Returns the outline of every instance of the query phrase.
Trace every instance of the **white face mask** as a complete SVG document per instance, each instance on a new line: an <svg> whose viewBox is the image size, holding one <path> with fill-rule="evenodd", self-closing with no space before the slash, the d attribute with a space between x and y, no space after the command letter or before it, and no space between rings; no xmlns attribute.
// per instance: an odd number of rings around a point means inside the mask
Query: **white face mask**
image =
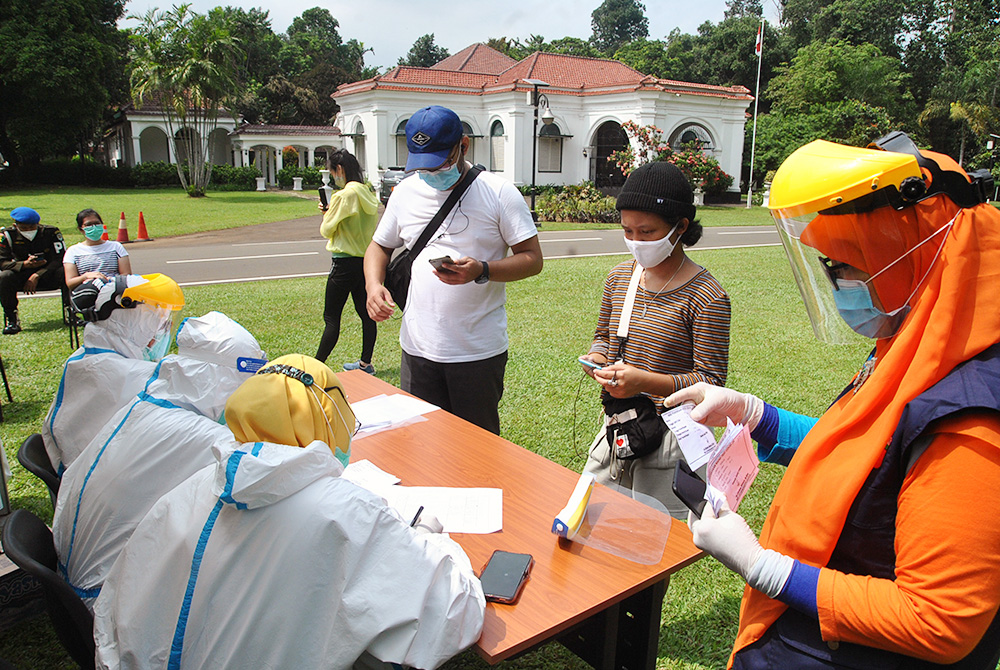
<svg viewBox="0 0 1000 670"><path fill-rule="evenodd" d="M19 228L18 231L24 238L30 241L34 239L39 229L35 228L27 231Z"/></svg>
<svg viewBox="0 0 1000 670"><path fill-rule="evenodd" d="M641 241L625 239L625 244L639 265L644 268L651 268L657 266L670 256L679 242L679 238L673 242L670 241L671 235L676 231L676 224L662 239L650 241Z"/></svg>
<svg viewBox="0 0 1000 670"><path fill-rule="evenodd" d="M341 189L345 187L346 183L346 177L339 175L334 177L334 183L336 187Z"/></svg>

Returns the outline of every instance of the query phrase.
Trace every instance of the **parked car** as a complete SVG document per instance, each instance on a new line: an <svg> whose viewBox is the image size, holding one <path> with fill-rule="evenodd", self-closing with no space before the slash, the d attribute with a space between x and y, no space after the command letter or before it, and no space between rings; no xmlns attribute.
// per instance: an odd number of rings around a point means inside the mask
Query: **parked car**
<svg viewBox="0 0 1000 670"><path fill-rule="evenodd" d="M382 204L386 204L395 186L408 176L403 167L391 167L383 174L379 193Z"/></svg>

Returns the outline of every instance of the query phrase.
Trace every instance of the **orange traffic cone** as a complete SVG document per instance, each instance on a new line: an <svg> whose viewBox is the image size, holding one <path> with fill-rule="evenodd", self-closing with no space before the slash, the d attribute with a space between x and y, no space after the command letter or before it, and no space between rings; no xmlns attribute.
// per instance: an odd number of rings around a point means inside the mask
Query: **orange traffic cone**
<svg viewBox="0 0 1000 670"><path fill-rule="evenodd" d="M130 242L128 234L125 216L124 211L121 214L116 241L120 243L128 243Z"/></svg>
<svg viewBox="0 0 1000 670"><path fill-rule="evenodd" d="M101 239L101 241L109 241L109 237L107 231L107 225L102 222L103 229L103 233Z"/></svg>
<svg viewBox="0 0 1000 670"><path fill-rule="evenodd" d="M148 235L142 211L140 211L138 217L138 225L137 236L135 241L151 241L151 239Z"/></svg>

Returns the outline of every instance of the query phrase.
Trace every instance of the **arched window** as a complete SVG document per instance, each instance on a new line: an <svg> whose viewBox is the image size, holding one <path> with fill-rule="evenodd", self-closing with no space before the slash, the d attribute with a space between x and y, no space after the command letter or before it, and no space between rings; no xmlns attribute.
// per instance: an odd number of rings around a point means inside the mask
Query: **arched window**
<svg viewBox="0 0 1000 670"><path fill-rule="evenodd" d="M686 145L697 144L702 151L709 152L714 149L714 142L709 132L702 125L690 123L682 126L675 130L671 135L669 141L671 148L678 150L682 148Z"/></svg>
<svg viewBox="0 0 1000 670"><path fill-rule="evenodd" d="M490 147L491 151L490 158L490 170L494 172L502 172L504 169L504 151L505 147L504 128L502 123L498 120L492 124L490 134Z"/></svg>
<svg viewBox="0 0 1000 670"><path fill-rule="evenodd" d="M358 121L355 126L353 136L354 154L363 170L365 169L366 163L365 138L364 133L364 127L361 121Z"/></svg>
<svg viewBox="0 0 1000 670"><path fill-rule="evenodd" d="M405 130L408 119L404 119L398 124L395 135L396 137L396 166L401 167L405 167L408 156L408 151L406 143L406 135Z"/></svg>
<svg viewBox="0 0 1000 670"><path fill-rule="evenodd" d="M557 124L553 123L548 125L542 125L538 132L538 173L557 173L562 171L562 153L564 136L561 132Z"/></svg>
<svg viewBox="0 0 1000 670"><path fill-rule="evenodd" d="M476 164L475 155L475 137L471 125L464 121L461 122L463 130L463 134L469 138L469 147L466 156L467 161L474 165Z"/></svg>

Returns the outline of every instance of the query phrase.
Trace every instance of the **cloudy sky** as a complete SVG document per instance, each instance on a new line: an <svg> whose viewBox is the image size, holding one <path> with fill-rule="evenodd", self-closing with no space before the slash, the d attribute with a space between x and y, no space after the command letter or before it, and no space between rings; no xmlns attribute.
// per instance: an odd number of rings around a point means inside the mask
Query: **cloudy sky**
<svg viewBox="0 0 1000 670"><path fill-rule="evenodd" d="M435 43L453 54L475 42L484 42L491 37L526 38L532 34L541 34L547 41L568 36L586 39L591 35L591 13L603 0L451 0L357 0L351 1L281 0L191 0L192 9L200 14L217 5L256 7L268 10L273 31L283 33L295 17L311 7L320 6L328 9L340 24L340 34L345 40L353 38L376 50L366 56L366 64L383 67L395 65L398 59L406 54L417 38L428 33L435 34ZM675 27L686 33L695 33L698 26L706 20L722 21L726 5L725 0L645 0L650 39L662 39ZM180 0L132 0L125 6L128 12L141 15L154 6L165 10ZM770 21L776 21L775 0L764 0L765 14ZM136 23L127 20L120 23L123 28Z"/></svg>

